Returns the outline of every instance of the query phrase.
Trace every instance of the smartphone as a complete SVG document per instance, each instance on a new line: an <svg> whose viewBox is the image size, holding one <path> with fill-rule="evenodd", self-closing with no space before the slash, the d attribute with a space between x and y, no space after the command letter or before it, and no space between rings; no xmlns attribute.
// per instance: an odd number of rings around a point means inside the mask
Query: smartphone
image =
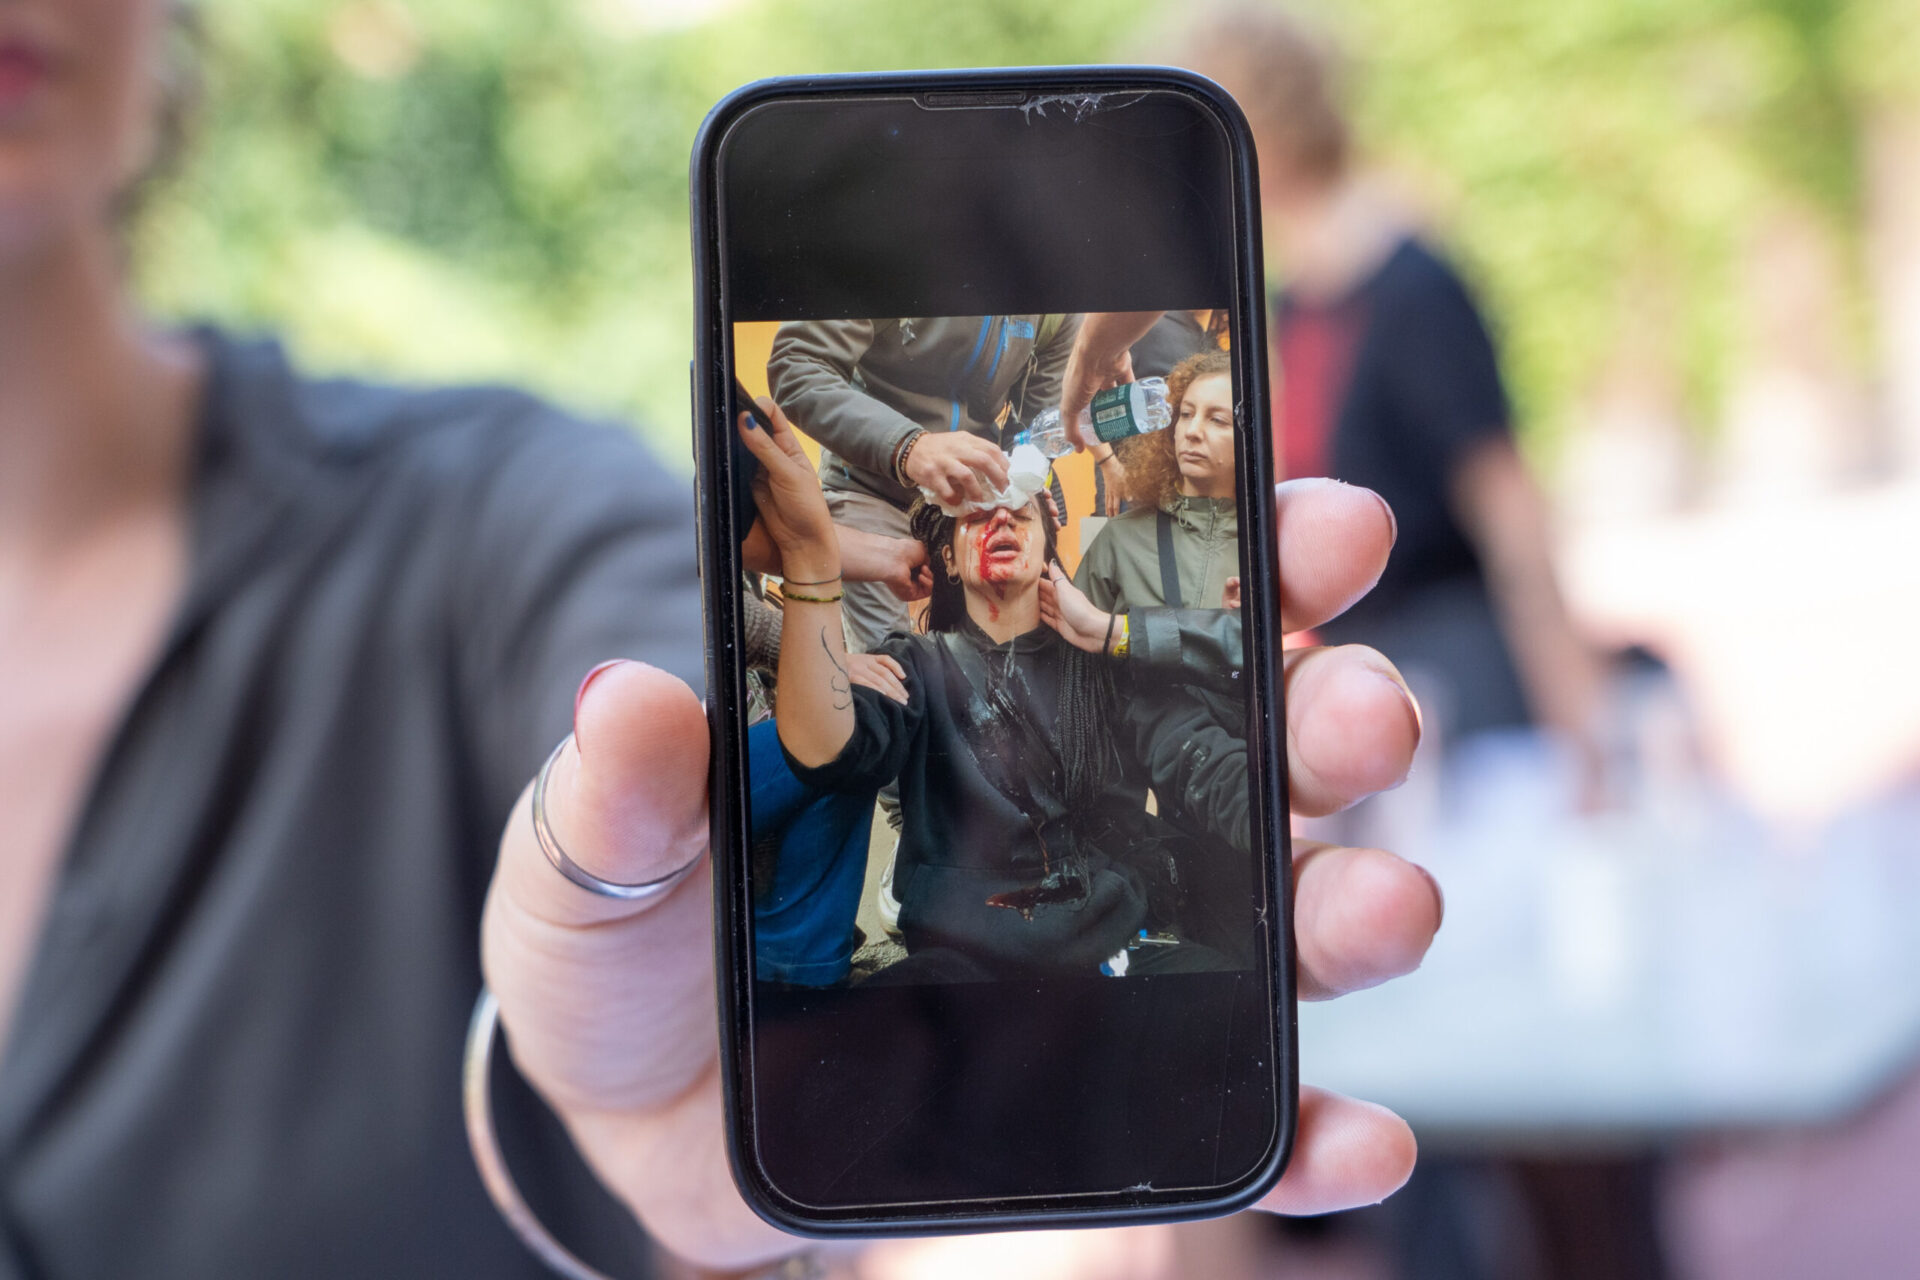
<svg viewBox="0 0 1920 1280"><path fill-rule="evenodd" d="M750 84L716 106L696 140L691 183L698 299L694 391L713 768L711 795L723 1059L733 1171L749 1204L783 1229L824 1236L1136 1222L1217 1214L1251 1204L1281 1176L1296 1124L1294 991L1262 273L1253 148L1241 113L1216 85L1166 68L1070 68L815 77ZM926 558L932 595L909 601L845 556L844 583L787 583L742 559L758 513L737 425L753 394L771 394L813 463L837 536ZM1042 450L1075 344L1099 334L1131 343L1094 412L1120 463ZM1042 621L1041 582L1056 564L1073 581L1074 627ZM945 495L928 482L952 459L971 460L974 487ZM795 753L831 726L834 755ZM788 619L771 653L767 613ZM1107 518L1108 485L1129 505Z"/></svg>

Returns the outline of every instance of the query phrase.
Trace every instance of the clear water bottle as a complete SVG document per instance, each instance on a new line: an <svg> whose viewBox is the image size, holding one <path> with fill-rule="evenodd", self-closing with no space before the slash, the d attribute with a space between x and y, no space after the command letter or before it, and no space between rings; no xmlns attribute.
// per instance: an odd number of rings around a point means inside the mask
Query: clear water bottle
<svg viewBox="0 0 1920 1280"><path fill-rule="evenodd" d="M1133 435L1145 434L1169 427L1174 414L1168 400L1164 378L1152 377L1111 388L1096 394L1088 408L1082 411L1079 421L1097 440L1109 443ZM1036 417L1027 434L1031 443L1050 459L1069 453L1074 448L1056 407L1046 410Z"/></svg>

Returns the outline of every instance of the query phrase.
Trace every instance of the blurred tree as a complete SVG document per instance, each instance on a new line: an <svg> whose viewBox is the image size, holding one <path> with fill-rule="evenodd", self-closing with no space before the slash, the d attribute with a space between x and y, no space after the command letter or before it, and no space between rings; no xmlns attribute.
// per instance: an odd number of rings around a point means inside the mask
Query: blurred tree
<svg viewBox="0 0 1920 1280"><path fill-rule="evenodd" d="M143 291L159 311L281 331L309 365L423 378L501 378L529 384L578 406L637 417L670 458L686 459L686 367L692 343L686 181L691 140L704 113L728 89L759 76L819 70L1086 60L1137 19L1143 4L1060 0L1040 7L1013 0L934 7L867 0L815 0L745 7L634 0L339 0L201 0L207 97L188 166L152 200L135 240Z"/></svg>
<svg viewBox="0 0 1920 1280"><path fill-rule="evenodd" d="M637 417L672 458L685 458L691 294L685 187L690 140L708 106L729 88L760 76L811 71L1097 60L1132 49L1150 0L971 0L964 4L893 0L200 0L209 96L190 165L148 208L135 242L144 290L159 310L281 330L310 365L427 378L496 377L526 383L588 409ZM1821 211L1844 241L1859 221L1861 103L1911 79L1914 0L1563 0L1551 6L1505 6L1474 0L1352 0L1327 14L1359 62L1363 132L1379 157L1420 177L1502 322L1525 427L1549 443L1619 337L1649 309L1630 292L1652 292L1696 417L1710 422L1739 320L1733 277L1760 207L1790 199Z"/></svg>

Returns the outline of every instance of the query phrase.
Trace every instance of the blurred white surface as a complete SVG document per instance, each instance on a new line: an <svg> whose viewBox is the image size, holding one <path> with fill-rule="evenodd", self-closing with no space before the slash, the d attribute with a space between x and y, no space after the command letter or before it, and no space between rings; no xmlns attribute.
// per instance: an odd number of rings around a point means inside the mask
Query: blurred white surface
<svg viewBox="0 0 1920 1280"><path fill-rule="evenodd" d="M1661 1133L1832 1120L1868 1102L1920 1054L1920 789L1859 807L1845 817L1789 837L1698 781L1657 774L1642 778L1625 809L1584 817L1572 810L1569 772L1550 746L1531 734L1507 734L1470 742L1421 793L1388 799L1425 812L1412 821L1387 819L1395 848L1434 870L1446 894L1446 922L1422 970L1379 989L1300 1009L1302 1078L1395 1107L1424 1135L1499 1140L1595 1137L1630 1141Z"/></svg>
<svg viewBox="0 0 1920 1280"><path fill-rule="evenodd" d="M1920 677L1908 651L1920 628L1920 481L1910 480L1770 498L1694 512L1593 525L1575 535L1560 562L1569 603L1589 635L1612 644L1649 644L1673 665L1699 717L1704 745L1718 773L1753 807L1777 819L1816 822L1865 803L1920 771Z"/></svg>

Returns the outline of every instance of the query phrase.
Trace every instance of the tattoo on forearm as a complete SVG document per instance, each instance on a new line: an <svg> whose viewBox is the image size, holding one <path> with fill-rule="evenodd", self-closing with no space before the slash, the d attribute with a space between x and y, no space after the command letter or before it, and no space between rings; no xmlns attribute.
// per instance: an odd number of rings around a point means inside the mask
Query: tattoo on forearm
<svg viewBox="0 0 1920 1280"><path fill-rule="evenodd" d="M852 706L851 684L849 670L834 653L828 641L827 633L824 627L820 630L820 639L822 646L837 674L829 678L829 687L834 696L834 710L845 710Z"/></svg>

